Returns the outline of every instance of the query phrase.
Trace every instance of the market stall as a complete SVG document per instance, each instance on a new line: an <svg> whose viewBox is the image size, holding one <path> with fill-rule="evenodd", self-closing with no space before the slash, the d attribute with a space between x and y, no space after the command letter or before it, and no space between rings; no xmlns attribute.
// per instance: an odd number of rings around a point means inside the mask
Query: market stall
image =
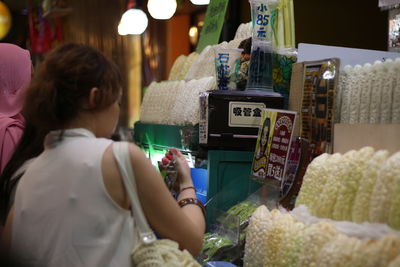
<svg viewBox="0 0 400 267"><path fill-rule="evenodd" d="M250 0L253 21L239 25L234 39L228 42L206 44L202 39L198 51L177 58L172 67L168 80L151 84L143 98L140 121L135 126L135 142L142 147L157 167L169 147L177 147L185 154L193 169L203 169L202 176L194 178L198 196L206 206L207 231L201 253L197 259L202 264L212 261L223 261L242 266L400 266L400 210L398 193L400 189L399 150L400 86L399 73L400 61L397 53L302 44L301 49L295 47L293 0ZM211 2L207 14L215 8ZM375 130L374 136L368 133Z"/></svg>

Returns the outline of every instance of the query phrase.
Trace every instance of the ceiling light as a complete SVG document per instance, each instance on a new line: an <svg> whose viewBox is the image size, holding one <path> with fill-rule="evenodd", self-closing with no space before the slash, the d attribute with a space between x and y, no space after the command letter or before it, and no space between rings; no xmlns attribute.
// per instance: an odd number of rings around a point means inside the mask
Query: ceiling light
<svg viewBox="0 0 400 267"><path fill-rule="evenodd" d="M142 10L138 9L130 8L132 9L129 9L122 15L121 20L118 26L118 33L121 35L125 35L129 34L138 35L142 34L146 29L148 25L148 21L147 16Z"/></svg>
<svg viewBox="0 0 400 267"><path fill-rule="evenodd" d="M175 12L177 7L177 3L176 0L149 0L147 6L149 12L152 17L156 19L164 20L169 19L173 16Z"/></svg>
<svg viewBox="0 0 400 267"><path fill-rule="evenodd" d="M198 33L198 30L196 26L192 26L189 31L189 36L192 37L196 37Z"/></svg>
<svg viewBox="0 0 400 267"><path fill-rule="evenodd" d="M210 0L190 0L193 4L198 5L208 5L210 2Z"/></svg>
<svg viewBox="0 0 400 267"><path fill-rule="evenodd" d="M8 8L4 3L0 1L0 40L4 38L8 33L11 27L11 14Z"/></svg>
<svg viewBox="0 0 400 267"><path fill-rule="evenodd" d="M192 26L191 28L190 26L189 33L189 40L192 45L196 45L198 40L198 28L196 26Z"/></svg>

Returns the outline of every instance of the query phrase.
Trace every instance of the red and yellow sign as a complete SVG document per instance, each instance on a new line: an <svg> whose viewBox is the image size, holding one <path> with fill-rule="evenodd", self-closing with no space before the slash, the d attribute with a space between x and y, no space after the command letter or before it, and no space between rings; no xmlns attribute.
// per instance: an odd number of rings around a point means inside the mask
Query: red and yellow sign
<svg viewBox="0 0 400 267"><path fill-rule="evenodd" d="M252 172L251 177L261 182L265 182L272 179L280 182L283 180L288 156L290 149L292 135L296 114L295 112L285 110L263 109L261 121L255 153L253 161Z"/></svg>

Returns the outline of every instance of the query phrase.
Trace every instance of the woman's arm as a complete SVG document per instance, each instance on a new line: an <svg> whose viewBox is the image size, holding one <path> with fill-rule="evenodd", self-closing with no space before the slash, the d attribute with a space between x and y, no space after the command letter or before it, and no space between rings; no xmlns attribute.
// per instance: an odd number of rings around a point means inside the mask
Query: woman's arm
<svg viewBox="0 0 400 267"><path fill-rule="evenodd" d="M205 227L205 222L201 208L196 205L189 204L181 208L168 190L160 174L137 146L130 144L130 155L136 179L139 197L143 209L147 219L150 224L155 231L162 236L177 241L180 245L180 249L186 249L194 255L198 254L201 248ZM175 151L180 184L180 189L193 185L190 175L190 170L184 158L179 151ZM183 191L179 196L178 200L185 198L196 198L195 190L189 189Z"/></svg>
<svg viewBox="0 0 400 267"><path fill-rule="evenodd" d="M133 144L129 144L129 149L131 161L135 176L139 198L145 215L153 230L163 237L177 241L182 249L186 249L193 255L197 255L201 249L205 226L205 221L200 207L192 204L187 205L181 208L172 196L158 170L152 165L150 161L137 146ZM104 183L108 192L112 199L122 207L129 210L130 202L125 190L115 159L113 155L112 146L110 146L103 155L102 170ZM179 176L180 189L193 185L190 175L190 170L183 156L177 151L175 151ZM178 200L185 198L196 198L194 189L188 189L181 192L179 196Z"/></svg>

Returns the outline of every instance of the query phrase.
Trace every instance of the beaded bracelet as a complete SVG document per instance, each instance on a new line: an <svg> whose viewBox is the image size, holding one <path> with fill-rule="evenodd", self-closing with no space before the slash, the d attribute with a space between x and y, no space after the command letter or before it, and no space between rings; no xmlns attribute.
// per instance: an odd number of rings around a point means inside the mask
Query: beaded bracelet
<svg viewBox="0 0 400 267"><path fill-rule="evenodd" d="M196 205L201 208L202 211L204 216L206 215L205 208L203 204L198 200L194 198L185 198L181 200L178 203L180 207L183 207L189 204L193 204Z"/></svg>
<svg viewBox="0 0 400 267"><path fill-rule="evenodd" d="M195 192L196 194L196 190L194 186L190 186L188 187L182 188L180 191L180 193L185 190L189 189L193 189Z"/></svg>

